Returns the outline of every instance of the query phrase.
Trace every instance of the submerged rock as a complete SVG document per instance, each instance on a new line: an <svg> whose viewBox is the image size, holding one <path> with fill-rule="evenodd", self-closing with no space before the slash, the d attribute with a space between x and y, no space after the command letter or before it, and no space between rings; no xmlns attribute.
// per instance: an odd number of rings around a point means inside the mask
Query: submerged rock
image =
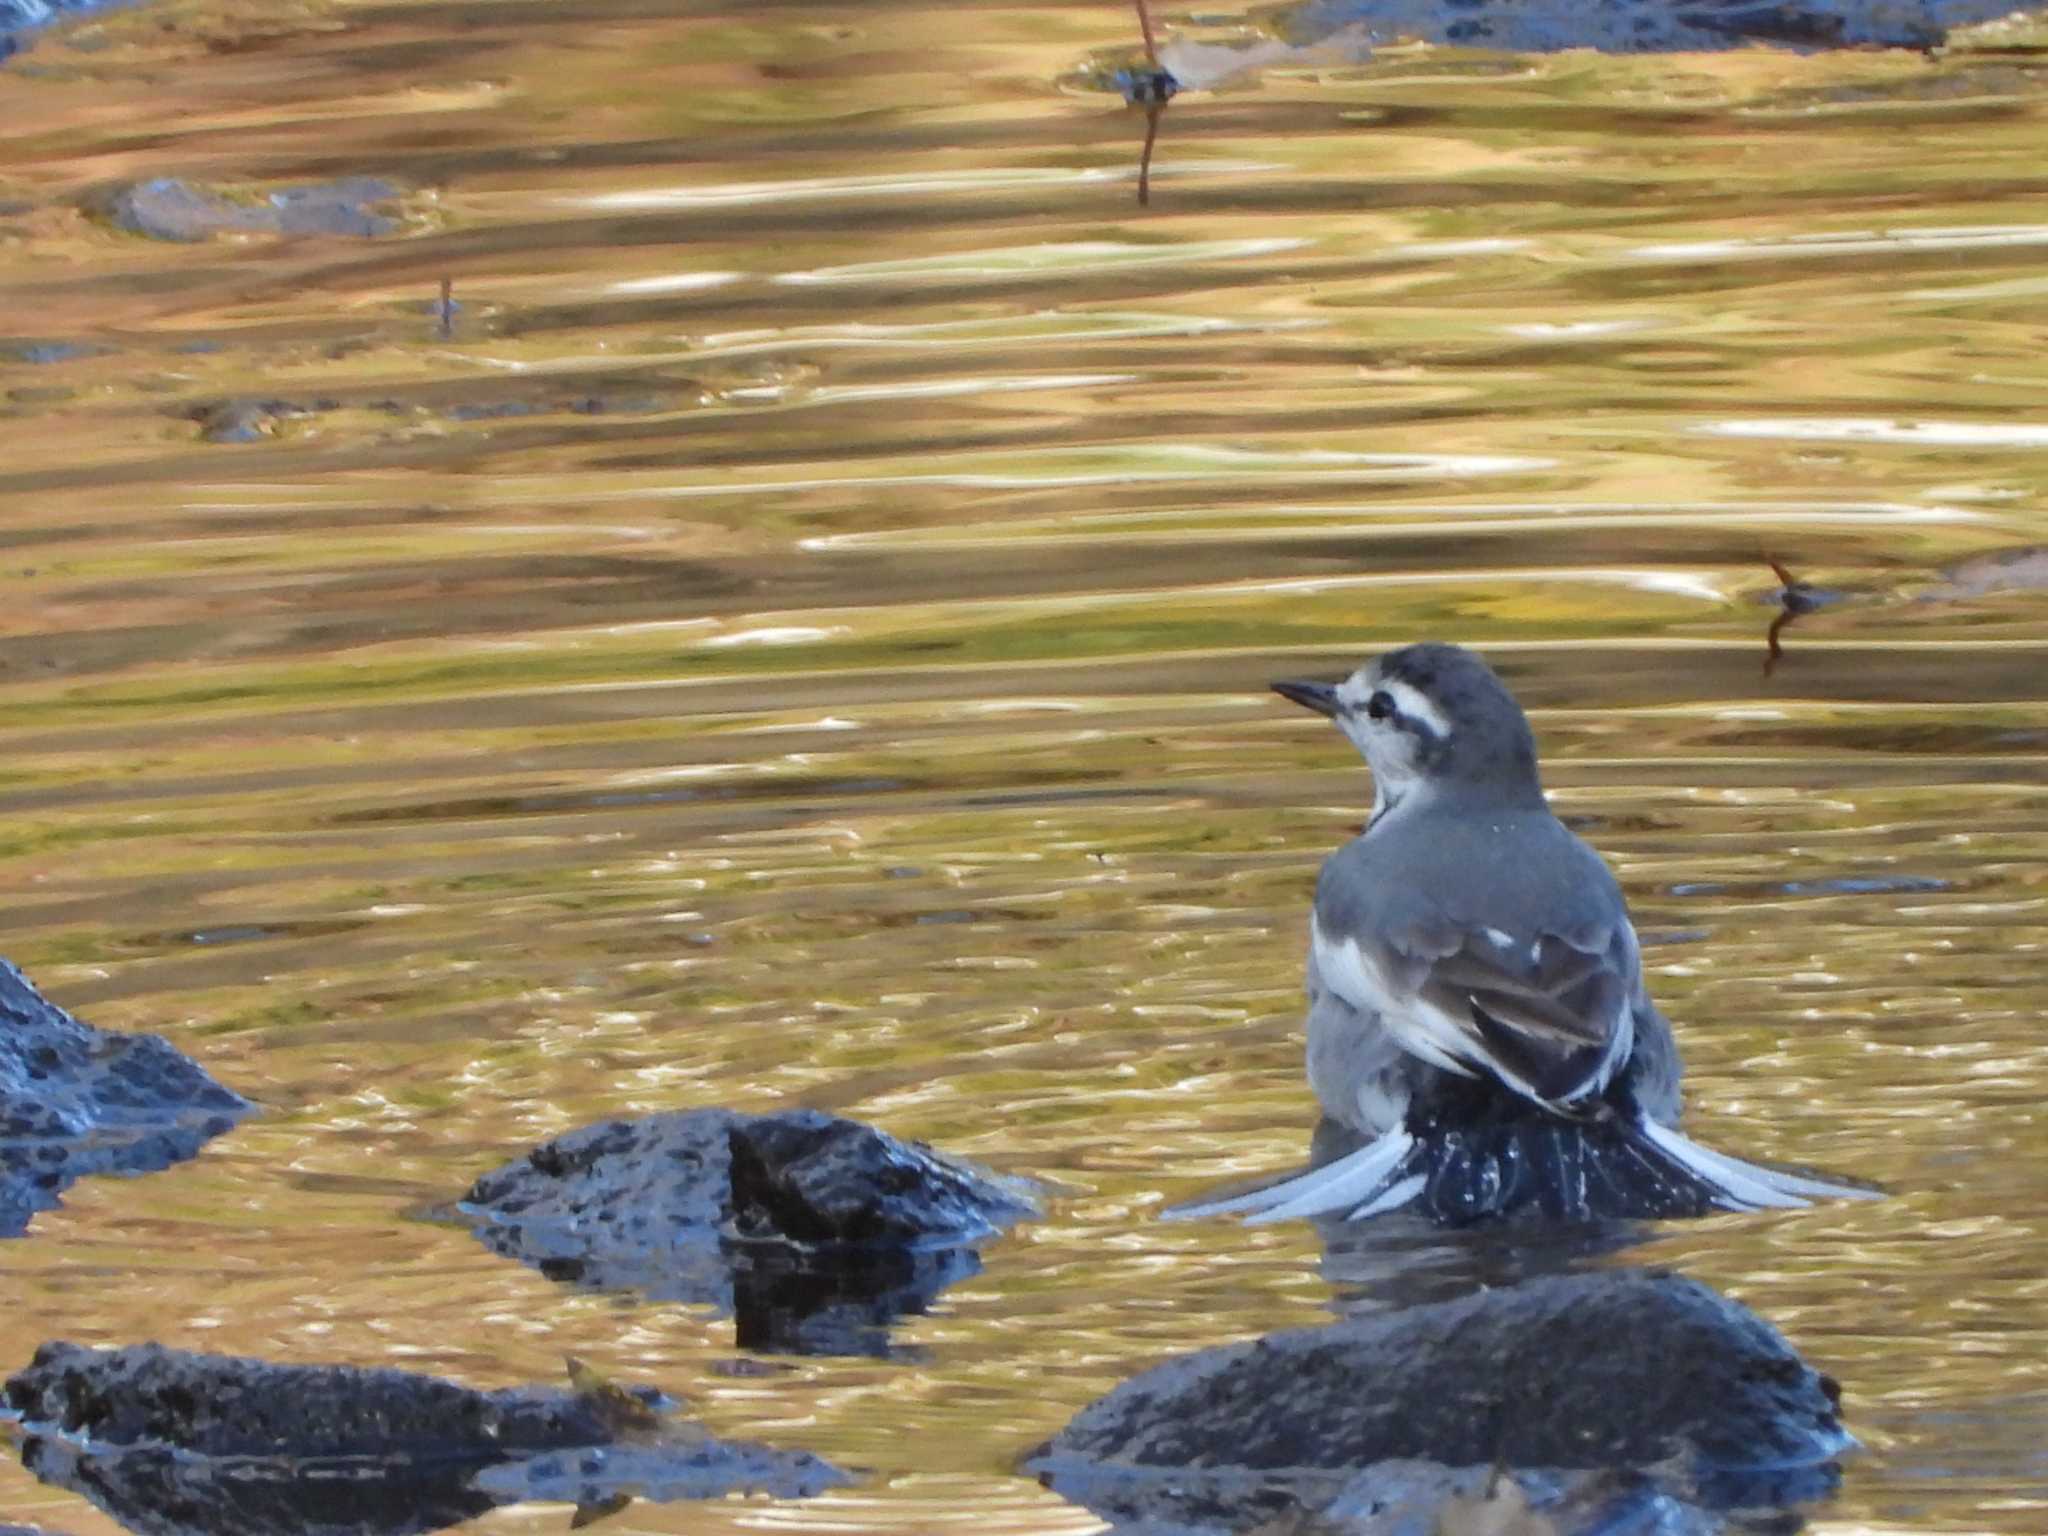
<svg viewBox="0 0 2048 1536"><path fill-rule="evenodd" d="M193 1156L206 1141L226 1131L254 1108L159 1037L100 1032L45 999L16 967L0 959L0 1237L20 1235L34 1213L57 1206L62 1190L88 1174L153 1172Z"/></svg>
<svg viewBox="0 0 2048 1536"><path fill-rule="evenodd" d="M1619 1474L1681 1511L1784 1504L1829 1492L1850 1439L1837 1416L1837 1392L1755 1314L1692 1280L1637 1270L1552 1277L1376 1317L1286 1332L1173 1360L1126 1382L1082 1412L1024 1464L1054 1490L1112 1521L1232 1530L1307 1511L1346 1531L1397 1509L1432 1512L1415 1530L1429 1536L1447 1498L1473 1494L1472 1478L1499 1464L1515 1473L1532 1505L1582 1500ZM1614 1528L1684 1531L1683 1523Z"/></svg>
<svg viewBox="0 0 2048 1536"><path fill-rule="evenodd" d="M603 1123L566 1134L480 1178L462 1201L481 1242L560 1281L714 1306L735 1313L740 1343L753 1349L799 1353L889 1353L888 1327L897 1317L923 1311L942 1288L979 1270L973 1245L1034 1211L1027 1189L850 1120L805 1110L758 1117L706 1109Z"/></svg>
<svg viewBox="0 0 2048 1536"><path fill-rule="evenodd" d="M37 367L46 367L110 354L115 349L98 343L57 340L13 339L0 341L0 360ZM0 1525L0 1536L5 1536L6 1527Z"/></svg>
<svg viewBox="0 0 2048 1536"><path fill-rule="evenodd" d="M526 1388L481 1392L441 1379L393 1369L285 1365L143 1345L106 1351L53 1341L5 1385L5 1412L20 1422L23 1465L44 1481L80 1492L134 1530L167 1536L302 1533L405 1533L432 1530L518 1500L551 1500L604 1509L631 1495L659 1501L712 1498L740 1490L803 1498L846 1481L846 1475L810 1454L715 1439L699 1427L670 1418L660 1394L583 1383L580 1391Z"/></svg>
<svg viewBox="0 0 2048 1536"><path fill-rule="evenodd" d="M264 191L225 191L169 176L121 186L103 197L103 214L118 228L150 238L182 242L202 242L221 234L318 235L371 238L397 233L405 226L396 206L402 190L393 183L365 176Z"/></svg>
<svg viewBox="0 0 2048 1536"><path fill-rule="evenodd" d="M1375 42L1415 38L1439 44L1520 52L1591 48L1612 52L1680 52L1725 49L1759 42L1804 49L1881 46L1926 49L1941 45L1951 29L1997 19L2014 9L2011 0L1591 0L1309 0L1286 14L1287 36L1300 41L1363 28Z"/></svg>
<svg viewBox="0 0 2048 1536"><path fill-rule="evenodd" d="M1917 593L1920 601L1964 601L2006 593L2048 590L2048 546L2034 545L2002 550L1969 558L1946 569L1943 582Z"/></svg>
<svg viewBox="0 0 2048 1536"><path fill-rule="evenodd" d="M1313 1520L1329 1536L1717 1536L1731 1523L1641 1472L1505 1471L1497 1466L1453 1468L1426 1462L1387 1463L1356 1479ZM1782 1519L1769 1526L1780 1536L1788 1536Z"/></svg>

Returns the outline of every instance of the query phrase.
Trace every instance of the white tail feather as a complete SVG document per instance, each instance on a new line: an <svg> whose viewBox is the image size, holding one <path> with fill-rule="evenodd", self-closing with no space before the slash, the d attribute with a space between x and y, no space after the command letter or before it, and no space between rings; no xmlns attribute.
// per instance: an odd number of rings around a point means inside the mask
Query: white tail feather
<svg viewBox="0 0 2048 1536"><path fill-rule="evenodd" d="M1639 1126L1644 1137L1681 1166L1714 1187L1721 1195L1720 1203L1734 1210L1804 1207L1816 1199L1880 1199L1878 1192L1852 1185L1840 1184L1753 1164L1714 1151L1682 1135L1676 1129L1645 1119Z"/></svg>
<svg viewBox="0 0 2048 1536"><path fill-rule="evenodd" d="M1415 1144L1406 1131L1393 1130L1353 1152L1320 1167L1244 1194L1180 1205L1162 1213L1167 1219L1186 1219L1243 1213L1248 1225L1346 1211L1375 1201L1385 1193L1382 1187Z"/></svg>
<svg viewBox="0 0 2048 1536"><path fill-rule="evenodd" d="M1428 1192L1430 1171L1406 1171L1432 1149L1398 1127L1339 1159L1244 1192L1197 1200L1161 1212L1162 1219L1187 1219L1240 1214L1249 1226L1303 1217L1341 1216L1346 1221L1362 1220L1406 1206ZM1883 1198L1876 1190L1743 1161L1701 1145L1673 1128L1645 1119L1636 1121L1630 1133L1674 1167L1663 1178L1681 1175L1696 1187L1691 1197L1730 1211L1800 1208L1819 1200Z"/></svg>
<svg viewBox="0 0 2048 1536"><path fill-rule="evenodd" d="M1418 1173L1390 1184L1381 1194L1349 1211L1346 1221L1360 1220L1396 1209L1411 1202L1427 1188L1427 1176Z"/></svg>

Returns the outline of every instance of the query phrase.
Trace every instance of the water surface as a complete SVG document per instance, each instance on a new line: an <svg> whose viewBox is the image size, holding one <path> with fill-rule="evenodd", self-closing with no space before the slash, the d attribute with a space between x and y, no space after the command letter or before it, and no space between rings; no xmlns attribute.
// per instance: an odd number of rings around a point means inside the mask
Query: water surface
<svg viewBox="0 0 2048 1536"><path fill-rule="evenodd" d="M1144 119L1085 81L1136 41L1120 6L370 3L173 0L47 36L0 74L0 412L0 850L5 952L95 1024L164 1032L266 1113L169 1174L83 1184L0 1255L7 1371L49 1336L408 1366L484 1385L559 1378L564 1353L689 1397L711 1425L873 1470L862 1486L801 1506L633 1507L613 1530L1088 1531L1095 1521L1011 1473L1014 1459L1099 1392L1160 1357L1371 1303L1304 1226L1156 1225L1164 1201L1299 1156L1310 1114L1296 1029L1306 903L1318 858L1357 825L1370 792L1340 739L1263 689L1425 635L1482 645L1532 709L1558 808L1617 864L1689 1060L1693 1127L1712 1144L1884 1181L1890 1202L1674 1225L1634 1256L1682 1268L1762 1311L1843 1388L1865 1451L1819 1530L2033 1532L2048 1505L2042 1014L2048 885L2048 431L2041 343L2048 251L2041 32L1990 30L1947 54L1506 55L1395 48L1365 63L1280 65L1167 109L1145 208L1134 199ZM789 1359L737 1374L730 1324L690 1308L573 1292L493 1256L432 1212L524 1144L601 1116L705 1105L830 1107L1060 1186L1050 1217L988 1247L984 1272L898 1331L910 1359ZM96 217L111 186L159 176L255 187L359 174L403 187L403 235L147 241ZM0 1509L86 1536L114 1527L7 1462ZM1789 626L1765 675L1772 558L1840 599ZM560 1530L561 1508L499 1511L477 1529ZM236 401L252 442L208 440Z"/></svg>

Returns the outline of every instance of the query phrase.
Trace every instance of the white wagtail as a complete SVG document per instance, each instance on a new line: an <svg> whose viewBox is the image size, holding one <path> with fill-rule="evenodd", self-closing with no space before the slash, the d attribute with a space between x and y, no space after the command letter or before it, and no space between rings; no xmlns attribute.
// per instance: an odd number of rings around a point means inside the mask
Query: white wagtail
<svg viewBox="0 0 2048 1536"><path fill-rule="evenodd" d="M1306 980L1308 1079L1327 1116L1366 1141L1348 1155L1248 1194L1194 1202L1169 1213L1180 1217L1239 1212L1258 1222L1301 1216L1361 1217L1411 1205L1451 1221L1533 1207L1561 1216L1654 1216L1804 1205L1814 1198L1870 1196L1874 1191L1735 1159L1708 1149L1677 1132L1680 1065L1670 1026L1651 1002L1622 892L1602 859L1552 814L1539 783L1534 737L1521 707L1482 659L1455 645L1424 643L1393 651L1338 683L1275 682L1280 695L1331 718L1369 762L1375 795L1366 829L1326 861L1315 892Z"/></svg>

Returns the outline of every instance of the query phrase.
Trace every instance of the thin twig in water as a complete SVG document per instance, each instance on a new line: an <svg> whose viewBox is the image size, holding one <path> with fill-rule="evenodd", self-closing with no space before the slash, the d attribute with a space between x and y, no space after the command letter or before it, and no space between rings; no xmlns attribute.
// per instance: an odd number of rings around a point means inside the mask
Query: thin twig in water
<svg viewBox="0 0 2048 1536"><path fill-rule="evenodd" d="M1773 620L1767 632L1767 654L1763 666L1763 676L1769 679L1783 654L1779 635L1794 620L1824 605L1825 595L1792 574L1784 564L1766 552L1763 557L1781 584L1777 597L1780 610Z"/></svg>
<svg viewBox="0 0 2048 1536"><path fill-rule="evenodd" d="M1161 103L1148 106L1146 110L1147 128L1142 150L1138 181L1137 200L1141 207L1149 205L1149 177L1152 157L1160 120L1165 106Z"/></svg>
<svg viewBox="0 0 2048 1536"><path fill-rule="evenodd" d="M1146 53L1149 61L1157 68L1159 63L1154 34L1145 0L1134 0Z"/></svg>

